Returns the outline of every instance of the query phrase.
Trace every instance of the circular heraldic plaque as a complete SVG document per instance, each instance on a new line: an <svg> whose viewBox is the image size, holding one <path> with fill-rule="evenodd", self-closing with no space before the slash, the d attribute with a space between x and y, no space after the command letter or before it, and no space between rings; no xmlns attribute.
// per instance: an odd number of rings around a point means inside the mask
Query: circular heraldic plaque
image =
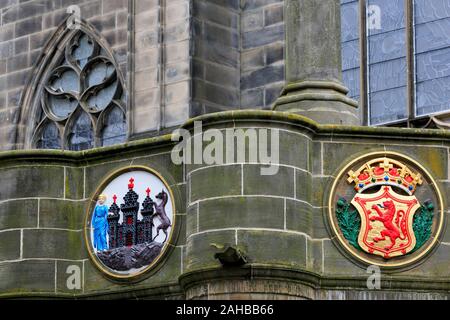
<svg viewBox="0 0 450 320"><path fill-rule="evenodd" d="M344 252L355 258L362 263L393 269L408 266L420 261L434 249L442 232L444 221L443 198L438 186L430 173L421 164L407 156L393 152L376 152L365 155L353 160L344 167L337 176L333 184L328 204L328 221L331 228L332 235Z"/></svg>
<svg viewBox="0 0 450 320"><path fill-rule="evenodd" d="M145 167L133 167L116 172L106 179L97 190L91 202L86 219L85 237L90 255L95 264L101 271L114 278L123 279L135 278L149 270L160 260L170 243L172 236L175 217L175 209L172 192L162 177L152 169Z"/></svg>

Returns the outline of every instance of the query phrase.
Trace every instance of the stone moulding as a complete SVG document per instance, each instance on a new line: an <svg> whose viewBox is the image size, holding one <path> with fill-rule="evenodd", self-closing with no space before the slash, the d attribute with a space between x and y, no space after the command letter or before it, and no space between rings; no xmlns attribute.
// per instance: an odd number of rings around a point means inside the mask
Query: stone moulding
<svg viewBox="0 0 450 320"><path fill-rule="evenodd" d="M285 268L277 266L252 264L237 268L231 268L223 269L213 268L196 270L184 273L179 279L181 288L186 292L197 286L210 281L223 281L232 279L237 280L248 279L260 279L284 281L288 280L292 282L304 285L311 288L317 293L321 291L341 290L345 291L345 289L367 291L367 277L343 276L324 276L310 271L304 270ZM433 279L433 281L420 279L416 277L397 279L388 275L384 275L381 279L381 288L390 288L381 291L390 292L428 292L431 290L435 293L441 294L445 296L449 294L450 285L448 279ZM315 296L306 298L314 299Z"/></svg>
<svg viewBox="0 0 450 320"><path fill-rule="evenodd" d="M253 110L238 110L214 113L200 116L187 121L179 128L189 129L193 128L195 121L202 121L204 127L222 123L248 121L285 124L307 129L311 133L318 136L335 134L345 136L351 135L351 136L404 139L421 139L445 141L450 141L450 131L444 130L432 129L378 127L353 126L345 125L322 125L306 117L288 112ZM4 151L0 152L0 161L16 159L48 159L54 161L68 161L75 162L81 160L88 160L106 156L114 151L128 152L155 147L159 147L175 145L175 142L171 141L172 135L167 133L166 135L138 140L116 145L81 151L41 150L22 150Z"/></svg>

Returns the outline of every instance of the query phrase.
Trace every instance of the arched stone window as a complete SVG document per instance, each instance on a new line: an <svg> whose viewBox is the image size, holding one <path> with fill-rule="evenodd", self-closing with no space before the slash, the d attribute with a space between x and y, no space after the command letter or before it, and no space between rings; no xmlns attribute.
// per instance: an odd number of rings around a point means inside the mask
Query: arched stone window
<svg viewBox="0 0 450 320"><path fill-rule="evenodd" d="M50 64L42 79L38 104L35 114L35 126L32 136L31 147L42 149L62 149L78 151L101 146L105 146L124 142L127 138L127 126L123 85L119 71L112 56L98 40L96 36L90 34L84 30L79 30L71 35L60 50L60 55L53 57L55 63Z"/></svg>

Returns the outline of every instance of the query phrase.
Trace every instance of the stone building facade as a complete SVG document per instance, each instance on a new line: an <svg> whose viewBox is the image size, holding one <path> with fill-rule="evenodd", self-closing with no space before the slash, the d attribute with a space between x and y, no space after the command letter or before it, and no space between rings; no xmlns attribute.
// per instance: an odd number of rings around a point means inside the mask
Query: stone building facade
<svg viewBox="0 0 450 320"><path fill-rule="evenodd" d="M254 299L445 299L450 297L450 228L448 224L450 184L450 135L448 130L363 126L364 109L346 95L348 91L342 82L340 19L340 0L171 0L0 0L0 208L0 297L88 298L229 299L249 298ZM382 270L380 289L372 290L367 287L367 264L361 263L340 247L328 221L331 187L342 168L352 160L373 152L398 153L413 159L430 173L443 197L443 227L432 250L416 263L396 270ZM177 220L171 245L157 265L140 281L113 281L101 273L90 260L84 236L86 214L100 182L117 170L138 165L151 167L163 177L173 192ZM174 164L171 158L173 130L179 128L194 132L194 121L202 121L203 129L276 129L279 133L279 171L273 176L259 175L264 163L234 159L224 164ZM73 64L67 54L73 37L80 29L97 44L106 69L104 80L94 80L95 62L89 72L77 74L88 95L50 89L53 98L74 96L61 103L72 115L48 117L47 82L58 68ZM240 267L224 267L214 256L219 244L241 248L249 261ZM81 286L74 289L67 286L68 266L77 266L81 272ZM91 131L85 132L78 109L70 109L75 98L91 120ZM118 81L122 88L108 98L97 96ZM112 110L120 110L120 125L109 121ZM70 25L79 8L79 29L72 29ZM62 150L42 150L41 145L56 145ZM92 141L89 148L83 148L87 133ZM79 66L84 57L81 52L75 59ZM111 134L111 127L122 129L120 134Z"/></svg>

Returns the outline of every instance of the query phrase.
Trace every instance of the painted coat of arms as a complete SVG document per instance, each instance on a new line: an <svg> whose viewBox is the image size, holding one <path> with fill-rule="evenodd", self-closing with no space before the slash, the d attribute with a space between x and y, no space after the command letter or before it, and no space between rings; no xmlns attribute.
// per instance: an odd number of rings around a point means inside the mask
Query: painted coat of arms
<svg viewBox="0 0 450 320"><path fill-rule="evenodd" d="M143 272L160 256L169 239L173 225L174 211L170 190L157 174L141 170L127 172L116 177L106 185L101 187L98 192L97 201L87 219L88 226L87 241L90 245L90 252L101 269L114 276L123 277L135 276ZM153 189L158 190L153 197L151 194Z"/></svg>
<svg viewBox="0 0 450 320"><path fill-rule="evenodd" d="M441 207L442 201L439 191L433 182L431 177L425 172L426 177L407 162L393 157L384 156L370 158L365 161L360 160L342 172L341 181L336 181L333 188L335 203L330 205L335 209L331 213L332 224L339 238L346 248L351 248L352 252L366 262L387 266L399 266L414 259L417 252L423 253L431 247L433 240L432 234L439 231L443 220L438 209L436 213L436 203ZM421 196L416 196L417 191Z"/></svg>

